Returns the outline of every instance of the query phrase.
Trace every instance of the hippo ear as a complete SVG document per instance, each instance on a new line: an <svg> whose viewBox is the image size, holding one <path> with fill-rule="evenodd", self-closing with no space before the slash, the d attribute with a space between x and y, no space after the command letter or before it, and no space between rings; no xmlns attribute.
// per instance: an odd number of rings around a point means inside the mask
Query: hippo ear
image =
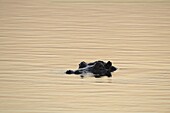
<svg viewBox="0 0 170 113"><path fill-rule="evenodd" d="M113 66L112 65L109 69L110 72L113 72L117 70L117 68Z"/></svg>
<svg viewBox="0 0 170 113"><path fill-rule="evenodd" d="M105 65L105 68L108 69L112 66L112 64L109 60Z"/></svg>
<svg viewBox="0 0 170 113"><path fill-rule="evenodd" d="M106 76L108 77L112 77L112 76L111 72L107 71Z"/></svg>

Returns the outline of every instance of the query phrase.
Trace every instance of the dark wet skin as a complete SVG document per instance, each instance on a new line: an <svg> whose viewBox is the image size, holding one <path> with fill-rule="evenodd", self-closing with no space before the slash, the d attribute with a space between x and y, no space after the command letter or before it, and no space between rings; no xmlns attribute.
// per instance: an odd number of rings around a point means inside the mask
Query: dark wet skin
<svg viewBox="0 0 170 113"><path fill-rule="evenodd" d="M106 63L102 61L96 61L91 63L87 63L83 61L83 63L82 61L79 65L79 69L74 71L72 70L68 70L67 69L66 74L77 74L79 75L80 73L81 78L85 77L81 74L86 73L93 73L95 78L100 78L104 76L111 77L112 77L111 71L112 72L113 72L117 70L117 68L111 65L113 64L109 61Z"/></svg>

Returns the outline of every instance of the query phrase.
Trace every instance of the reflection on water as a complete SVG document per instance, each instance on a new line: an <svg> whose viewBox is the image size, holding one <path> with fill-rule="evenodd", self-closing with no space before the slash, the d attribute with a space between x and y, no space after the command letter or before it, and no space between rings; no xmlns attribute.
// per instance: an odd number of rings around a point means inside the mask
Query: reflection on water
<svg viewBox="0 0 170 113"><path fill-rule="evenodd" d="M96 112L137 113L141 112L152 113L170 113L170 69L170 42L170 31L170 3L59 3L52 0L48 1L36 1L28 0L30 1L14 0L16 1L1 0L0 3L0 88L0 112L7 113L15 112L20 113L27 112L25 113L60 112ZM112 61L119 70L113 74L113 78L107 78L97 79L89 77L82 79L78 76L65 75L64 71L71 68L73 69L77 68L77 64L83 60L87 62L98 60Z"/></svg>

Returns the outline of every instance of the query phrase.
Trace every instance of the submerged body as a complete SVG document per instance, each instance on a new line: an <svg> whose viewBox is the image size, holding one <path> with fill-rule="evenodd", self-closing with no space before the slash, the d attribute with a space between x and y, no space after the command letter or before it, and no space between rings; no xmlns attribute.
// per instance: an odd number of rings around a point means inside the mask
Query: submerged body
<svg viewBox="0 0 170 113"><path fill-rule="evenodd" d="M113 72L117 70L117 68L111 65L113 64L109 61L106 63L102 61L96 61L91 63L87 63L83 61L83 63L82 61L79 65L79 69L75 70L76 71L70 70L68 70L67 69L66 74L81 74L79 75L83 78L85 75L86 74L91 73L93 74L95 78L99 78L103 76L112 77L111 71L112 72Z"/></svg>

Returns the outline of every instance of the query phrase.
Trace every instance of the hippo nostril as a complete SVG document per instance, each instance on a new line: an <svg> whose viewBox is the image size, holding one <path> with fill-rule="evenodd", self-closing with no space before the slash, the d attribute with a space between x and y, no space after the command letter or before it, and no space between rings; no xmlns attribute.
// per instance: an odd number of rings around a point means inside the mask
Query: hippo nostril
<svg viewBox="0 0 170 113"><path fill-rule="evenodd" d="M70 70L68 70L67 69L66 74L74 74L74 71Z"/></svg>

